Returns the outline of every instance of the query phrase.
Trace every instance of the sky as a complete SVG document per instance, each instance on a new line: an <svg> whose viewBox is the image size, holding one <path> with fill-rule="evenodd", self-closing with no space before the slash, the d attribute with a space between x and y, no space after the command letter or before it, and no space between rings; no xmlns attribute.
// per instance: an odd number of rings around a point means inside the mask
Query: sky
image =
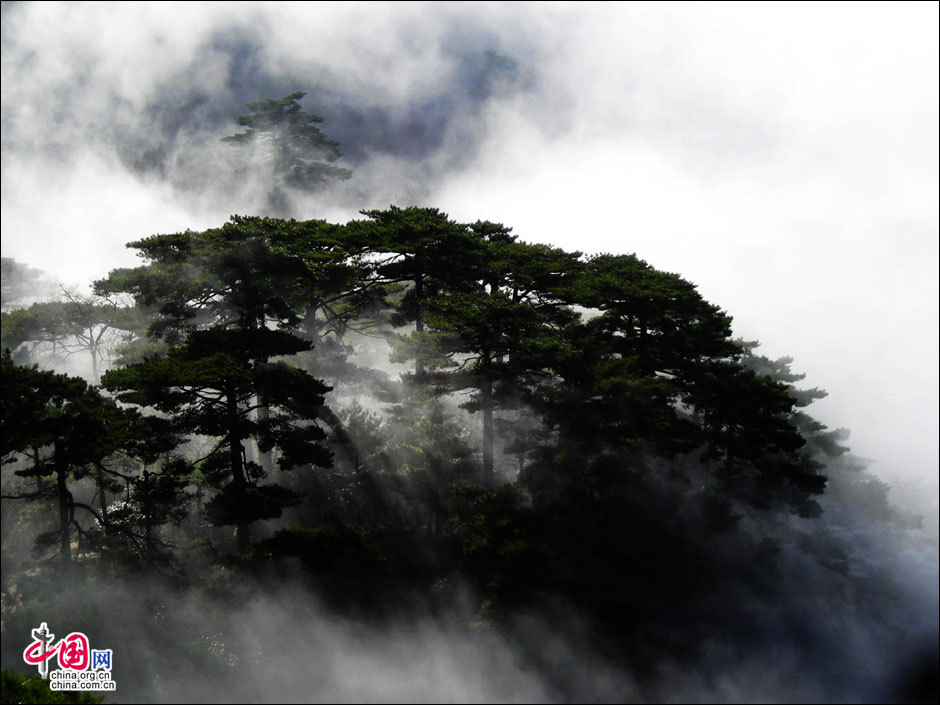
<svg viewBox="0 0 940 705"><path fill-rule="evenodd" d="M460 221L490 220L508 224L521 239L588 252L634 253L659 269L679 273L734 317L735 335L761 341L764 356L793 356L793 369L807 374L804 384L830 392L810 410L831 427L848 427L852 451L873 461L872 470L883 477L937 479L938 455L938 5L934 3L654 3L58 3L2 2L2 254L46 271L66 283L83 285L135 260L125 243L151 234L218 226L233 213L260 213L263 174L253 183L234 183L225 170L228 148L218 138L234 133L246 103L305 90L304 108L325 118L320 129L341 143L352 180L295 202L295 216L345 222L361 209L413 204L438 207Z"/></svg>

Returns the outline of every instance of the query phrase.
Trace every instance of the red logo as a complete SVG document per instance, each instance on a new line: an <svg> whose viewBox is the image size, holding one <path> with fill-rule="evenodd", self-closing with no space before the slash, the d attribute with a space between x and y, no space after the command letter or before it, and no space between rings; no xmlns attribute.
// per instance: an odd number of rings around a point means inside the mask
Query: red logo
<svg viewBox="0 0 940 705"><path fill-rule="evenodd" d="M88 639L83 633L73 632L57 643L50 650L42 651L47 644L43 639L39 639L28 646L24 652L24 660L30 664L41 664L58 652L58 661L60 668L83 671L88 668L90 656Z"/></svg>
<svg viewBox="0 0 940 705"><path fill-rule="evenodd" d="M73 632L59 642L59 648L58 661L61 668L81 671L86 670L89 664L89 645L87 637L83 633L77 632Z"/></svg>

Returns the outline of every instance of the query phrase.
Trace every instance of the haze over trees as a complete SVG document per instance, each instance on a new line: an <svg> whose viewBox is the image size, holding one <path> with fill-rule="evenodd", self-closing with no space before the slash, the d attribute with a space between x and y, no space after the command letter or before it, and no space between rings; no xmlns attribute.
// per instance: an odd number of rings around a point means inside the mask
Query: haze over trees
<svg viewBox="0 0 940 705"><path fill-rule="evenodd" d="M634 254L586 254L521 240L501 222L457 222L437 208L389 206L346 223L237 215L211 229L152 235L129 243L143 263L111 272L94 283L94 296L34 304L27 293L37 274L4 260L2 407L4 630L27 635L38 613L120 643L128 663L126 690L153 686L158 700L181 662L249 689L269 658L258 645L240 644L215 622L254 591L276 593L284 583L298 584L336 613L382 625L413 614L456 615L467 635L499 634L556 699L618 699L617 678L606 692L576 677L578 650L655 701L663 673L685 667L713 679L714 653L759 650L775 639L786 648L809 649L841 632L819 622L792 596L802 580L838 622L862 611L885 649L907 649L921 614L903 610L904 581L875 567L856 519L874 517L900 537L918 523L887 502L887 492L846 449L844 432L826 429L806 409L824 391L800 389L789 358L770 360L733 335L731 317L679 275L658 270ZM292 95L251 104L233 143L262 151L275 165L269 205L280 209L284 190L309 188L349 175L334 164L340 153ZM815 675L838 677L824 696L853 699L907 686L847 655ZM145 618L104 620L110 604L80 599L107 581L142 586ZM49 346L87 353L90 382L54 369L58 358L36 359ZM12 664L23 651L17 637L4 642L4 661ZM180 606L196 594L205 606L190 622ZM555 633L571 650L542 648L541 634ZM48 583L68 587L57 600L48 599ZM130 621L148 637L134 641Z"/></svg>
<svg viewBox="0 0 940 705"><path fill-rule="evenodd" d="M253 178L253 171L261 167L270 178L266 207L274 214L285 214L290 208L288 189L312 191L322 188L332 181L347 179L352 175L350 170L333 164L342 156L339 143L328 138L317 126L324 119L320 116L303 111L299 102L307 93L297 91L279 99L268 99L247 104L248 114L239 117L238 124L246 130L227 137L222 140L240 151L236 176L245 179Z"/></svg>

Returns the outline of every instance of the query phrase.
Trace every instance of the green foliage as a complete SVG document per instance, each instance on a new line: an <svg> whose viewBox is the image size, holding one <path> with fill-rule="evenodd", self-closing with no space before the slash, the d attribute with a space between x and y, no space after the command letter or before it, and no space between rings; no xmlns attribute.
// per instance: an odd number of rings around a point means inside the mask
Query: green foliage
<svg viewBox="0 0 940 705"><path fill-rule="evenodd" d="M258 543L253 550L252 557L255 563L273 562L276 566L286 559L298 559L324 597L337 606L353 603L367 606L370 601L380 601L383 589L387 589L389 578L387 563L381 552L375 531L355 525L337 525L328 527L308 528L296 526L278 530L273 536Z"/></svg>
<svg viewBox="0 0 940 705"><path fill-rule="evenodd" d="M131 340L144 325L142 311L120 306L101 297L87 297L64 291L65 300L34 303L28 308L2 314L2 345L14 351L18 360L48 360L52 365L61 364L64 358L80 352L89 355L92 380L97 382L101 370L117 351L118 346Z"/></svg>
<svg viewBox="0 0 940 705"><path fill-rule="evenodd" d="M389 301L399 315L391 321L397 326L413 321L418 332L423 331L424 319L422 310L425 299L465 285L482 262L483 250L478 238L473 237L467 227L450 219L446 214L435 208L400 208L392 206L386 210L361 211L372 220L349 224L351 243L359 242L381 257L374 268L375 274L383 283L405 282L410 285L399 299Z"/></svg>
<svg viewBox="0 0 940 705"><path fill-rule="evenodd" d="M34 448L54 447L54 455L45 458L30 470L20 471L22 475L47 475L63 464L72 467L92 465L118 450L124 450L151 457L162 450L167 439L154 437L153 433L161 423L156 419L143 419L137 412L120 407L81 379L16 365L7 351L3 354L2 397L2 453L5 461Z"/></svg>
<svg viewBox="0 0 940 705"><path fill-rule="evenodd" d="M495 587L514 569L516 560L527 547L526 531L527 518L520 508L521 502L517 488L507 486L497 489L471 484L460 484L455 486L449 498L450 515L448 519L448 527L452 529L459 545L462 559L470 575L481 581L484 587Z"/></svg>
<svg viewBox="0 0 940 705"><path fill-rule="evenodd" d="M313 528L293 527L278 530L271 538L259 542L255 552L273 559L292 557L300 558L307 569L314 573L343 570L363 562L378 563L379 555L374 536L366 529L356 526L335 528Z"/></svg>
<svg viewBox="0 0 940 705"><path fill-rule="evenodd" d="M71 559L71 532L74 525L90 549L102 546L99 530L108 530L103 518L90 506L76 501L69 487L70 481L84 477L96 469L101 477L109 458L118 452L151 463L178 443L163 419L142 416L136 411L123 408L81 379L17 365L12 360L8 350L2 358L2 396L0 400L0 427L3 463L11 463L26 457L30 462L15 471L18 476L35 480L38 484L8 498L41 501L57 498L59 522L57 531L41 535L36 547L41 551L58 540L62 559ZM99 523L91 532L83 529L74 516L76 508L92 514ZM127 527L126 535L134 540L133 527ZM162 512L158 524L167 521L167 512ZM174 505L179 499L175 496L168 501ZM106 486L101 482L99 489L103 492Z"/></svg>
<svg viewBox="0 0 940 705"><path fill-rule="evenodd" d="M242 168L248 178L258 176L250 172L252 163L261 163L265 165L273 181L269 196L269 206L282 213L287 207L282 187L311 191L322 188L331 182L350 178L352 171L333 165L342 155L339 143L326 137L317 125L323 122L323 117L301 110L300 102L307 93L294 92L280 99L268 99L247 104L248 114L239 117L238 124L248 129L242 132L223 138L222 141L246 151Z"/></svg>
<svg viewBox="0 0 940 705"><path fill-rule="evenodd" d="M154 236L130 243L148 263L134 269L116 269L106 278L95 283L95 291L102 295L124 292L133 296L138 305L156 308L156 317L148 331L153 337L167 336L170 343L177 343L186 332L213 322L252 328L262 316L284 326L295 325L300 321L290 302L310 279L309 272L297 257L276 251L268 244L272 229L288 226L281 220L234 217L219 229Z"/></svg>
<svg viewBox="0 0 940 705"><path fill-rule="evenodd" d="M446 585L464 584L479 602L479 624L508 629L521 609L572 610L610 654L640 669L692 654L727 616L745 618L746 601L722 607L725 595L770 595L780 554L792 549L841 580L853 579L853 555L844 543L799 524L826 509L827 474L832 492L887 522L901 521L887 509L887 490L846 457L843 431L829 431L805 410L823 391L798 389L790 358L768 359L755 354L756 344L731 339L731 318L677 274L659 271L633 255L590 255L519 241L509 228L493 222L459 223L437 209L389 207L346 224L237 216L209 231L155 235L130 243L144 261L95 283L99 295L129 294L137 305L116 310L130 321L109 323L133 335L148 326L120 367L103 375L105 396L82 381L16 365L8 353L3 362L3 454L18 459L20 476L38 481L36 499L65 502L79 478L94 478L102 499L99 524L81 526L84 550L126 570L171 564L172 536L193 547L190 560L219 584L246 570L263 580L290 575L297 562L329 602L358 609L421 595L431 603L456 598ZM294 95L253 105L233 143L249 144L311 124ZM30 341L24 331L46 314L43 336L64 308L44 305L4 315L4 339ZM375 360L385 354L414 368L394 379ZM240 558L219 566L230 540L235 525ZM61 523L46 536L61 547L72 523ZM251 543L248 528L276 518L277 526L258 527L261 539Z"/></svg>
<svg viewBox="0 0 940 705"><path fill-rule="evenodd" d="M27 302L49 298L54 295L54 287L51 281L46 280L42 271L19 262L12 258L4 257L0 259L0 308L4 313L20 308Z"/></svg>
<svg viewBox="0 0 940 705"><path fill-rule="evenodd" d="M87 692L73 691L54 691L50 689L48 681L36 675L30 676L11 670L3 669L0 675L2 686L2 694L0 700L3 704L17 705L34 703L38 704L63 705L94 705L105 702L104 696L97 696Z"/></svg>
<svg viewBox="0 0 940 705"><path fill-rule="evenodd" d="M278 466L283 470L316 464L328 467L332 455L322 444L326 434L317 423L323 416L324 395L331 389L304 371L274 358L291 357L313 346L291 330L303 320L297 313L315 281L305 261L288 248L274 248L273 243L285 239L281 228L292 226L271 219L235 218L220 229L155 236L132 244L150 263L132 270L118 270L96 285L100 291L123 291L132 294L139 304L156 307L160 314L151 327L151 336L164 336L171 345L164 356L147 358L125 368L107 373L102 384L122 401L165 413L178 433L213 437L219 440L206 458L206 477L219 493L206 505L208 518L217 525L237 524L241 552L247 549L247 526L257 520L274 518L297 500L295 494L275 484L258 485L268 468L246 459L243 442L254 440L262 452L278 451Z"/></svg>
<svg viewBox="0 0 940 705"><path fill-rule="evenodd" d="M29 343L36 345L44 343L53 344L63 342L70 334L70 327L66 315L65 307L58 302L36 303L26 309L18 309L11 312L0 314L2 318L2 346L15 351L22 345Z"/></svg>

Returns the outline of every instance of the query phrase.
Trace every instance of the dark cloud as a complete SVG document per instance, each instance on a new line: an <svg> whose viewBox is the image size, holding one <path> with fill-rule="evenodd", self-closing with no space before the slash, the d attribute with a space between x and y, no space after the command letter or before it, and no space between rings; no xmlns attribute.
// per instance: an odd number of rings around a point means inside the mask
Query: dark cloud
<svg viewBox="0 0 940 705"><path fill-rule="evenodd" d="M141 31L144 46L128 46L130 64L147 65L148 53L157 52L148 76L126 76L127 67L105 47L83 42L81 35L69 37L76 48L54 74L48 64L34 61L41 48L28 38L34 14L25 9L5 10L4 75L18 76L20 85L4 91L4 151L13 155L38 147L60 154L81 147L114 152L131 172L173 179L171 163L174 153L234 131L247 103L304 90L304 109L324 117L323 132L341 143L346 166L362 167L377 154L421 162L441 154L439 168L452 169L470 161L483 134L479 124L488 101L534 90L538 81L531 39L522 32L505 43L468 12L448 17L428 8L428 17L418 26L392 22L388 31L400 34L395 46L412 47L410 57L378 52L358 58L355 66L333 61L320 50L315 40L293 62L276 61L279 23L299 19L253 12L182 31L189 37L178 49L164 38L165 29L155 26L151 32ZM406 94L387 94L388 78L409 70L409 64L428 53L435 58L425 81L408 86ZM46 120L33 120L35 110L44 110ZM133 82L136 96L127 95L128 82ZM45 95L44 105L37 105L38 92ZM339 32L353 33L356 29L344 26ZM316 12L303 19L316 23ZM160 55L173 51L172 61Z"/></svg>

